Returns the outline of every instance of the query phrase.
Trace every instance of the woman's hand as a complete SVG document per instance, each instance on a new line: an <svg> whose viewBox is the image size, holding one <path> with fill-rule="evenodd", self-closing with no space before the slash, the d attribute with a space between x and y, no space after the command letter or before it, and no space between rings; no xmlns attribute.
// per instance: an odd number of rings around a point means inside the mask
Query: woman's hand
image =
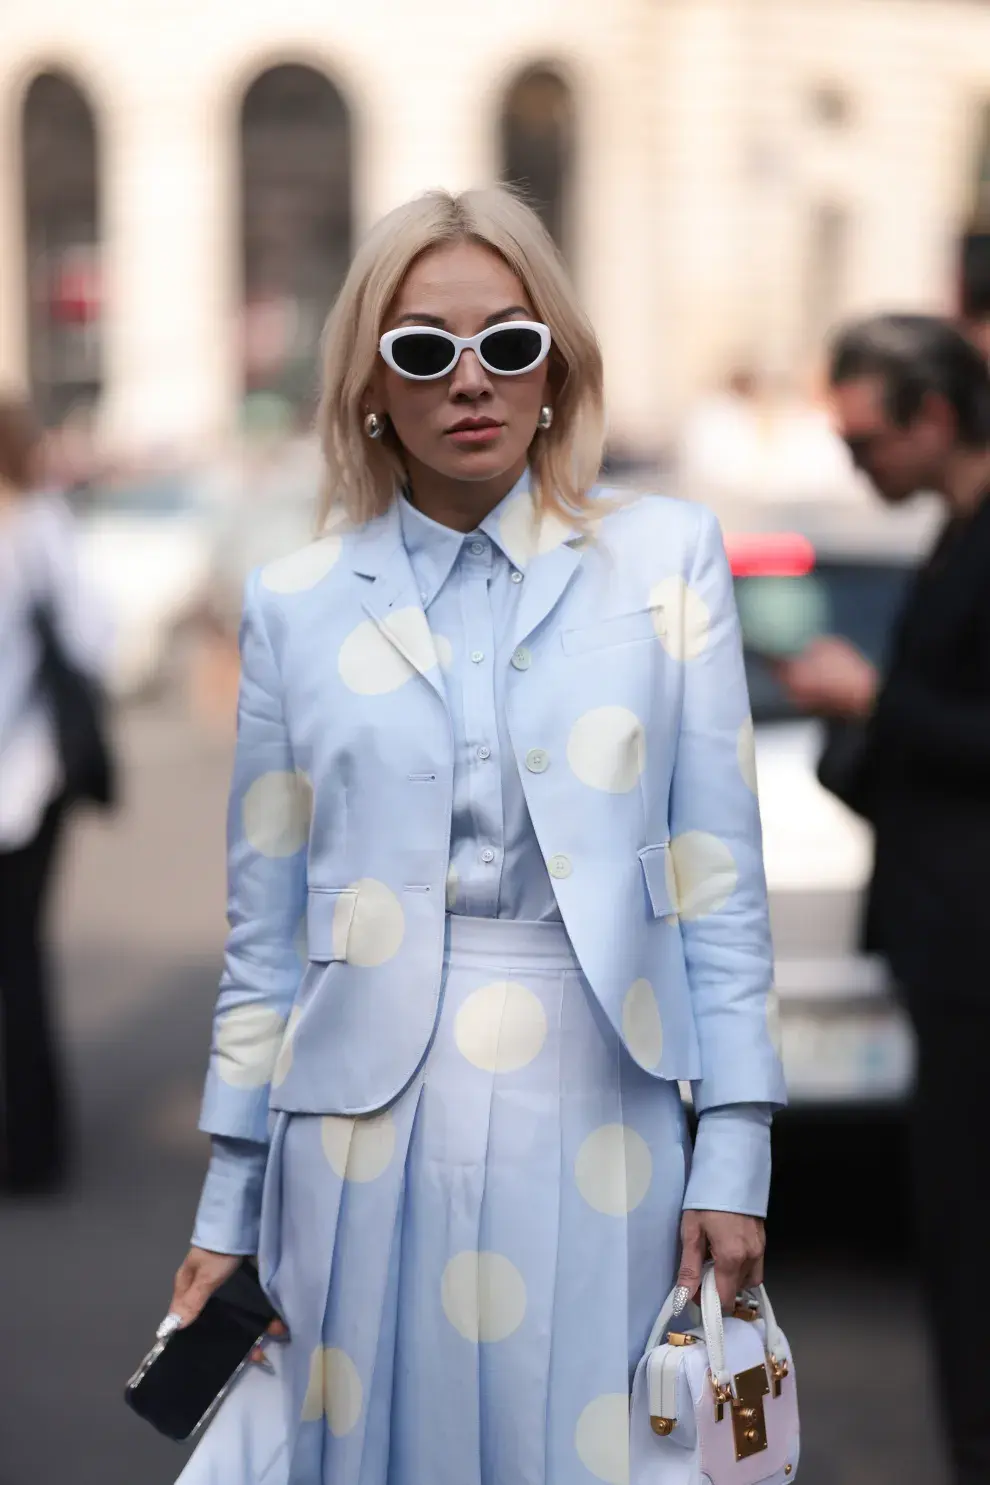
<svg viewBox="0 0 990 1485"><path fill-rule="evenodd" d="M764 1221L750 1216L719 1211L685 1210L681 1226L682 1250L681 1262L676 1284L687 1288L695 1298L700 1288L703 1266L709 1254L714 1261L717 1288L723 1309L731 1309L740 1290L762 1283L765 1246Z"/></svg>
<svg viewBox="0 0 990 1485"><path fill-rule="evenodd" d="M192 1247L176 1275L169 1315L179 1317L182 1329L196 1319L213 1293L237 1271L243 1261L243 1256L223 1254ZM268 1328L268 1335L280 1340L288 1339L287 1329L280 1320L274 1320ZM260 1346L251 1352L251 1360L271 1369Z"/></svg>

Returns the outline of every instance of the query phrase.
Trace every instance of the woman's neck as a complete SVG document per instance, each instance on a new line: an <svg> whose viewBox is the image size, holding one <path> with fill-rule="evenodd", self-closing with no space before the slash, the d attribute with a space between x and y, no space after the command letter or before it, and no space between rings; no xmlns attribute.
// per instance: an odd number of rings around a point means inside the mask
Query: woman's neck
<svg viewBox="0 0 990 1485"><path fill-rule="evenodd" d="M468 481L449 478L410 461L407 494L412 504L433 521L457 531L467 532L476 528L513 488L525 471L526 463L489 480Z"/></svg>

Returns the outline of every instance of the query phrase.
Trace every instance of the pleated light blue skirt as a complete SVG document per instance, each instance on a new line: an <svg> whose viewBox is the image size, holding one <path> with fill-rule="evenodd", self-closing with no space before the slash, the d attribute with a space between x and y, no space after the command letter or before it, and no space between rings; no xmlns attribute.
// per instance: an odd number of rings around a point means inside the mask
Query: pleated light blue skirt
<svg viewBox="0 0 990 1485"><path fill-rule="evenodd" d="M183 1476L181 1485L598 1485L624 1485L628 1478L628 1395L631 1376L673 1276L688 1155L685 1122L677 1086L645 1074L628 1056L590 991L561 925L450 917L441 1009L432 1047L414 1081L388 1110L363 1119L279 1114L273 1136L263 1213L260 1264L263 1281L291 1330L291 1344L277 1348L278 1377L255 1373L234 1389Z"/></svg>

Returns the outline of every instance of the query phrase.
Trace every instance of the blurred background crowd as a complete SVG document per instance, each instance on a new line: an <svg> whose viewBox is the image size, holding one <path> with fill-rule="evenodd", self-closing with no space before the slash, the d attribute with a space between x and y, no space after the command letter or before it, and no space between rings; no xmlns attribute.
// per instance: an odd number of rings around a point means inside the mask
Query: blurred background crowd
<svg viewBox="0 0 990 1485"><path fill-rule="evenodd" d="M320 331L358 237L385 210L419 189L507 179L523 186L557 240L604 342L610 413L609 479L706 500L723 518L746 637L778 970L779 1024L794 1108L779 1121L771 1275L780 1272L781 1310L803 1364L808 1485L939 1481L941 1465L925 1342L907 1280L899 1133L912 1078L913 1036L880 963L858 950L862 895L872 867L870 829L817 783L820 725L797 714L761 655L796 653L814 632L840 632L879 665L907 580L931 540L935 513L925 498L898 512L880 509L830 425L822 380L827 332L854 313L915 309L952 317L990 354L990 9L970 0L505 0L485 16L450 3L176 0L39 0L0 11L0 387L27 393L43 426L43 483L68 497L82 573L113 624L109 674L123 774L122 809L72 835L58 917L64 980L62 1003L80 1151L78 1174L58 1199L0 1206L7 1360L21 1359L0 1395L0 1485L171 1480L175 1455L126 1416L116 1397L167 1297L170 1273L183 1253L206 1152L194 1116L223 932L223 811L237 680L236 634L245 572L308 539L321 472L312 434Z"/></svg>

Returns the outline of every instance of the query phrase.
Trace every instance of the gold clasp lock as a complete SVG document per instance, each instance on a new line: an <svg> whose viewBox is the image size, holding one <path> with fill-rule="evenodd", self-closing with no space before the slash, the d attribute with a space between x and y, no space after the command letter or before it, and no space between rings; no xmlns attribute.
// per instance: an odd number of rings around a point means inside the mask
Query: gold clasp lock
<svg viewBox="0 0 990 1485"><path fill-rule="evenodd" d="M651 1427L656 1434L663 1437L669 1436L672 1432L676 1424L676 1419L669 1418L651 1415Z"/></svg>
<svg viewBox="0 0 990 1485"><path fill-rule="evenodd" d="M735 1375L732 1402L732 1420L736 1457L737 1461L748 1458L768 1448L763 1398L771 1391L765 1364L761 1364Z"/></svg>
<svg viewBox="0 0 990 1485"><path fill-rule="evenodd" d="M709 1370L709 1379L712 1389L714 1402L716 1422L722 1422L724 1418L724 1410L726 1405L730 1405L734 1402L731 1386L721 1387Z"/></svg>
<svg viewBox="0 0 990 1485"><path fill-rule="evenodd" d="M689 1333L669 1332L667 1338L667 1343L677 1347L684 1347L698 1343L698 1337Z"/></svg>

